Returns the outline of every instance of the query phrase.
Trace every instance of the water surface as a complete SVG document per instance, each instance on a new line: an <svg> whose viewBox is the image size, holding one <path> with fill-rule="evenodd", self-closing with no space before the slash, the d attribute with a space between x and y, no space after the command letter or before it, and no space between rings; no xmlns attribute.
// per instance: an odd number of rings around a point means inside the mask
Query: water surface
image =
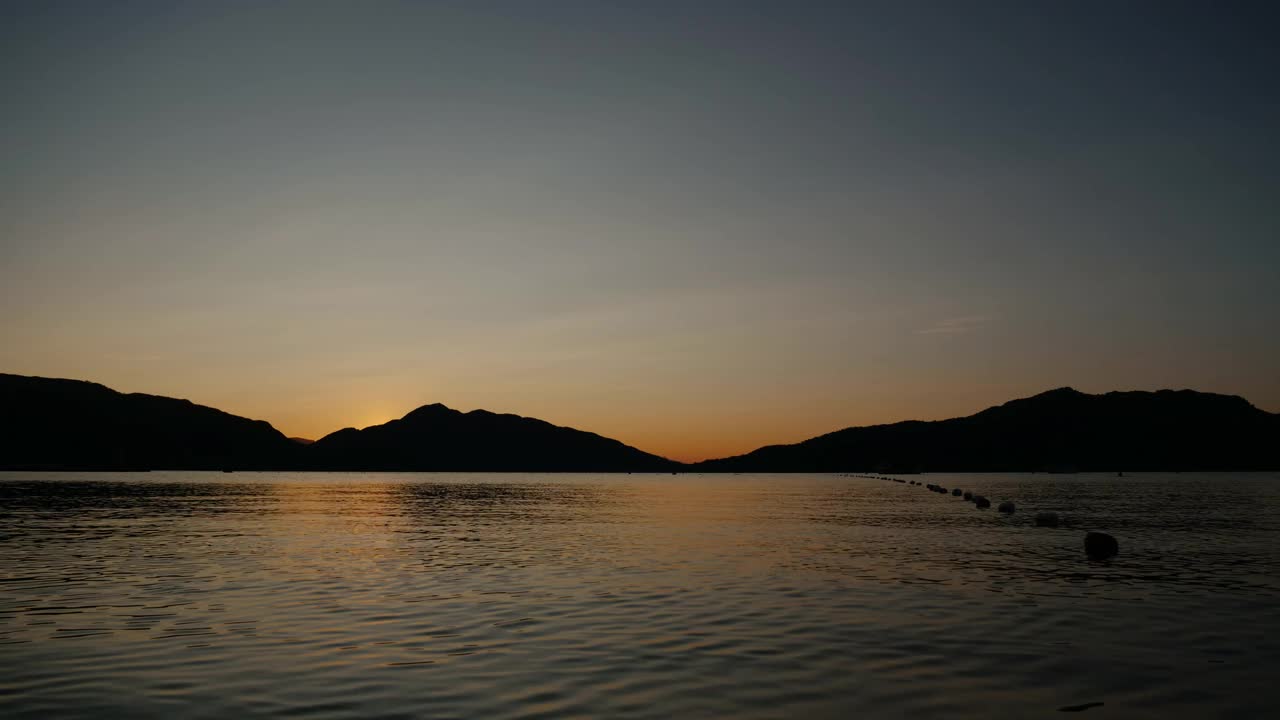
<svg viewBox="0 0 1280 720"><path fill-rule="evenodd" d="M1280 478L1274 474L1022 475L924 475L910 478L1016 501L1020 510L1009 517L906 484L832 475L569 475L166 473L140 474L0 474L0 715L7 717L637 717L1058 717L1060 708L1102 702L1086 711L1093 718L1270 717L1280 700ZM1117 535L1123 552L1111 562L1090 562L1082 554L1082 535L1093 528ZM1057 530L1032 526L1035 510L1057 510L1066 522Z"/></svg>

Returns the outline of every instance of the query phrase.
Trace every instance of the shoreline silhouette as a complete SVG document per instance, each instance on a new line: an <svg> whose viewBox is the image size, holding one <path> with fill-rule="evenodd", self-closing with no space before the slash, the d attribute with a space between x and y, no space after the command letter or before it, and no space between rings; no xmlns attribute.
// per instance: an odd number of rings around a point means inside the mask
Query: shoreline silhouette
<svg viewBox="0 0 1280 720"><path fill-rule="evenodd" d="M437 403L424 405L395 420L362 429L344 428L314 441L287 437L265 421L248 419L186 400L139 393L125 394L89 381L0 374L0 397L6 410L0 434L0 469L36 471L265 470L459 472L994 472L1259 471L1280 469L1280 415L1261 410L1240 397L1185 390L1130 391L1091 395L1066 387L1011 401L965 417L846 428L794 444L766 446L741 455L692 463L674 461L596 434L517 415L477 410L462 412Z"/></svg>

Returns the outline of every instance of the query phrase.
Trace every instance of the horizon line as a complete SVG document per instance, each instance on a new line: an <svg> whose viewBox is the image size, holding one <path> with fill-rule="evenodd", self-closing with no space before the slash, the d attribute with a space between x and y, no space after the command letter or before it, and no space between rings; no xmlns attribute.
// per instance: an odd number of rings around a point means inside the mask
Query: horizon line
<svg viewBox="0 0 1280 720"><path fill-rule="evenodd" d="M398 415L381 422L363 426L345 425L317 437L309 437L287 433L270 420L242 415L220 407L186 398L141 391L126 392L101 382L91 380L0 372L3 375L43 380L75 382L96 385L123 395L143 395L178 400L257 422L264 422L287 439L302 440L313 443L338 432L352 429L361 431L399 420L424 407L437 406L462 414L478 412L537 420L554 426L588 433L616 441L651 455L682 464L695 465L702 462L726 459L745 455L763 448L791 445L850 429L880 427L913 422L938 422L969 417L990 409L1020 400L1024 400L1055 392L1069 391L1093 397L1116 393L1134 393L1188 392L1240 399L1260 411L1275 415L1280 414L1258 406L1243 395L1203 391L1190 388L1161 388L1156 390L1116 389L1095 393L1080 390L1071 385L1064 385L1009 399L971 411L965 414L931 418L910 418L863 424L849 424L792 441L771 442L727 455L702 457L694 460L683 460L647 450L618 437L607 435L579 426L563 424L540 417L479 407L463 410L438 401L421 403Z"/></svg>

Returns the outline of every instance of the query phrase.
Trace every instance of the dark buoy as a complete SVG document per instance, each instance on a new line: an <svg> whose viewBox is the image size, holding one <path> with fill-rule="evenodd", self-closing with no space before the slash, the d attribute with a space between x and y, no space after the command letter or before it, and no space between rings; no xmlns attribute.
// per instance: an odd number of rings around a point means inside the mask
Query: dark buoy
<svg viewBox="0 0 1280 720"><path fill-rule="evenodd" d="M1015 504L1010 501L1004 501L999 504L997 508L999 512L1007 514L1011 514L1015 512Z"/></svg>
<svg viewBox="0 0 1280 720"><path fill-rule="evenodd" d="M991 507L991 503L988 499L983 496L978 495L973 497L973 501L977 508L987 508Z"/></svg>
<svg viewBox="0 0 1280 720"><path fill-rule="evenodd" d="M1111 535L1100 532L1088 532L1084 541L1086 553L1091 559L1102 560L1116 556L1119 551L1118 541Z"/></svg>
<svg viewBox="0 0 1280 720"><path fill-rule="evenodd" d="M973 498L973 494L969 491L965 491L963 494L963 499L966 501L971 501Z"/></svg>
<svg viewBox="0 0 1280 720"><path fill-rule="evenodd" d="M1041 512L1036 514L1035 519L1035 525L1041 527L1059 527L1059 515L1055 512Z"/></svg>
<svg viewBox="0 0 1280 720"><path fill-rule="evenodd" d="M952 490L952 495L957 497L963 495L963 491L961 489L957 488L957 489Z"/></svg>

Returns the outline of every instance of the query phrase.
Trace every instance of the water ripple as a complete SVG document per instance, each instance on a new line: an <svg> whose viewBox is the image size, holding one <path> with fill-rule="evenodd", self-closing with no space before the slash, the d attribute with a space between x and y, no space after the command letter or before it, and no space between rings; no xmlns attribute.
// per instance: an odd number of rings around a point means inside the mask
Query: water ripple
<svg viewBox="0 0 1280 720"><path fill-rule="evenodd" d="M1280 660L1280 479L1272 475L920 476L1019 505L1011 517L905 483L830 476L706 476L283 474L28 475L0 473L0 714L8 718L83 717L687 717L1025 717L1083 708L1092 717L1263 717L1280 698L1270 678ZM1121 555L1104 563L1084 558L1082 534L1096 528L1120 537ZM1035 528L1037 510L1054 510L1065 520L1060 528Z"/></svg>

